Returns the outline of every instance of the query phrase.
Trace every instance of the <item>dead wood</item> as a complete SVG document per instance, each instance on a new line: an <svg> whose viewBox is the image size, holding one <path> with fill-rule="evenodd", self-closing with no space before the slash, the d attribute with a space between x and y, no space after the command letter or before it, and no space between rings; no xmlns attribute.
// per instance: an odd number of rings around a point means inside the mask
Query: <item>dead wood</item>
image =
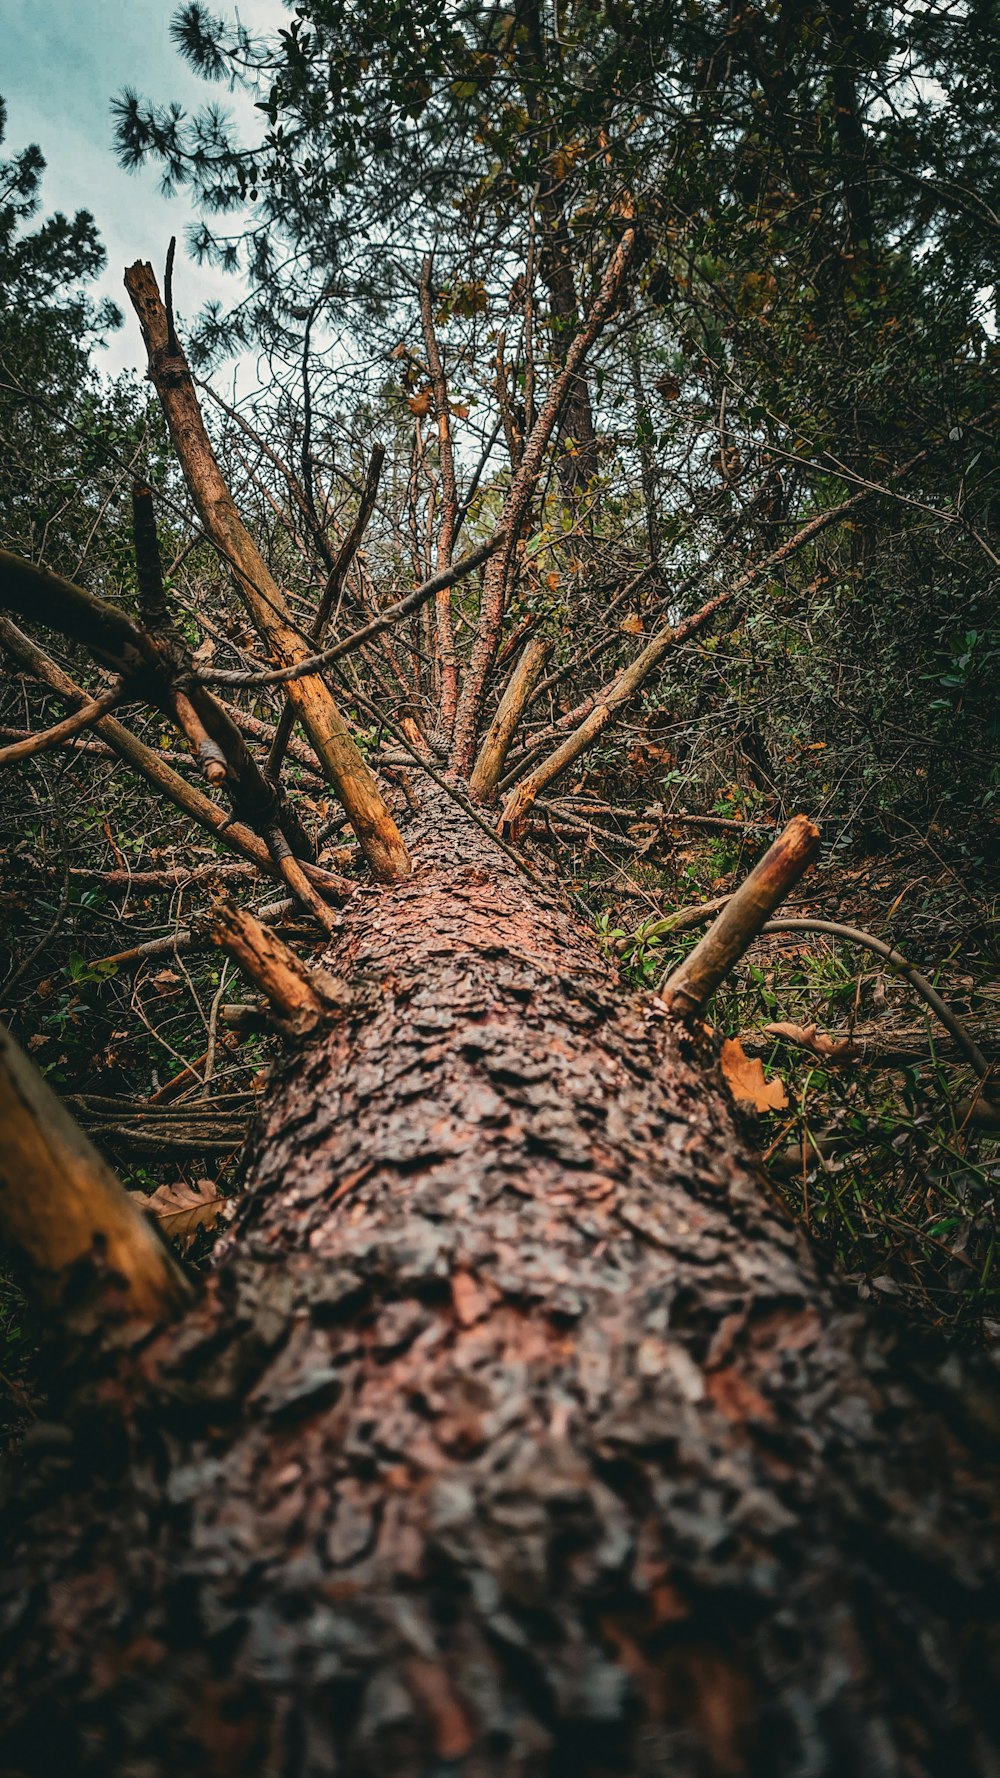
<svg viewBox="0 0 1000 1778"><path fill-rule="evenodd" d="M490 799L499 780L515 733L530 697L553 650L553 643L544 637L528 640L500 701L496 714L484 739L469 781L469 789L474 800L482 802Z"/></svg>
<svg viewBox="0 0 1000 1778"><path fill-rule="evenodd" d="M688 1020L701 1012L712 994L765 925L768 918L802 876L819 852L819 829L804 816L795 816L758 864L730 898L707 933L661 987L660 996L666 1006Z"/></svg>
<svg viewBox="0 0 1000 1778"><path fill-rule="evenodd" d="M230 1154L245 1142L257 1101L253 1094L225 1095L201 1103L179 1106L131 1100L126 1098L85 1094L71 1096L69 1103L79 1123L103 1145L118 1153L186 1157Z"/></svg>
<svg viewBox="0 0 1000 1778"><path fill-rule="evenodd" d="M380 443L375 444L370 459L358 511L329 567L327 577L309 633L309 641L313 646L321 644L331 615L337 606L348 570L360 546L375 506L385 451ZM278 777L295 718L295 710L291 699L287 697L278 723L267 761L267 773L272 780Z"/></svg>
<svg viewBox="0 0 1000 1778"><path fill-rule="evenodd" d="M291 666L301 661L309 650L290 622L286 601L240 517L212 450L187 362L179 347L172 351L166 314L151 266L138 261L126 271L125 285L139 320L149 357L149 367L191 495L209 537L230 568L256 627L280 666ZM289 682L291 700L308 733L326 775L343 804L374 875L383 881L407 876L410 868L408 853L382 795L324 681L314 673Z"/></svg>
<svg viewBox="0 0 1000 1778"><path fill-rule="evenodd" d="M123 688L119 685L98 697L84 703L72 714L46 730L31 734L0 749L0 766L16 763L62 745L92 726L103 716L108 714L122 701Z"/></svg>
<svg viewBox="0 0 1000 1778"><path fill-rule="evenodd" d="M112 716L97 719L93 727L118 755L135 768L153 788L165 796L183 813L270 877L280 877L280 871L263 840L242 823L228 818L225 811L169 767L156 752L137 739ZM0 615L0 642L34 674L74 703L86 702L87 695L53 660L7 618ZM353 893L355 886L347 880L304 860L301 866L311 885L329 899L343 899Z"/></svg>
<svg viewBox="0 0 1000 1778"><path fill-rule="evenodd" d="M890 1330L834 1289L742 1150L724 1090L694 1038L651 1003L625 1000L593 937L555 896L525 882L445 797L425 787L432 804L410 827L421 873L352 904L328 957L338 976L375 980L378 990L282 1061L254 1139L236 1225L213 1250L206 1289L191 1314L101 1383L62 1403L51 1445L32 1450L6 1515L12 1549L0 1572L0 1763L29 1778L53 1773L257 1778L289 1767L356 1778L453 1768L459 1778L584 1778L676 1772L679 1778L800 1778L803 1772L987 1778L995 1766L990 1657L996 1615L995 1468L986 1447L994 1404L986 1375L964 1354L908 1368Z"/></svg>
<svg viewBox="0 0 1000 1778"><path fill-rule="evenodd" d="M213 910L209 928L212 941L227 953L250 982L263 993L273 1012L275 1023L288 1035L304 1036L351 1003L348 989L322 970L307 968L287 945L246 910L229 901L220 901Z"/></svg>
<svg viewBox="0 0 1000 1778"><path fill-rule="evenodd" d="M0 1238L21 1267L30 1291L53 1317L80 1332L97 1333L114 1320L157 1321L174 1314L190 1299L190 1286L149 1223L45 1081L4 1028L0 1031Z"/></svg>

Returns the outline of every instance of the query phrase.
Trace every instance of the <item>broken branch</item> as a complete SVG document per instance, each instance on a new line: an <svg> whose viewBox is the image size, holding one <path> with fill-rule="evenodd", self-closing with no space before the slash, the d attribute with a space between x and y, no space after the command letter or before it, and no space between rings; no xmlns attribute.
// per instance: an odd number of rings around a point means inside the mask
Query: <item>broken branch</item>
<svg viewBox="0 0 1000 1778"><path fill-rule="evenodd" d="M506 688L492 723L483 742L470 779L470 793L476 801L486 801L492 794L500 778L516 729L545 665L551 656L554 644L547 638L534 638L527 642Z"/></svg>
<svg viewBox="0 0 1000 1778"><path fill-rule="evenodd" d="M734 894L707 932L676 971L664 983L659 994L667 1007L688 1021L703 1010L709 998L761 930L771 914L799 880L818 853L820 834L817 826L799 814L790 823Z"/></svg>
<svg viewBox="0 0 1000 1778"><path fill-rule="evenodd" d="M232 569L237 586L259 632L280 665L301 663L307 648L292 626L287 604L239 514L209 440L187 362L177 342L170 339L167 317L151 266L138 261L126 271L125 285L139 320L148 353L150 375L159 396L188 487L209 537ZM326 684L316 673L290 681L290 696L328 778L342 802L375 877L391 881L411 874L410 857L380 790Z"/></svg>
<svg viewBox="0 0 1000 1778"><path fill-rule="evenodd" d="M221 901L213 911L210 927L211 940L222 949L269 1001L282 1028L288 1033L303 1034L344 1007L346 992L340 984L320 970L309 970L290 948L251 914L230 901Z"/></svg>
<svg viewBox="0 0 1000 1778"><path fill-rule="evenodd" d="M121 702L124 694L122 686L118 685L100 696L88 701L70 715L48 729L28 736L0 749L0 766L16 763L62 745L68 740L96 723Z"/></svg>
<svg viewBox="0 0 1000 1778"><path fill-rule="evenodd" d="M191 1286L144 1214L7 1031L0 1026L0 1122L5 1136L0 1151L0 1236L24 1267L32 1293L78 1332L95 1332L113 1312L126 1319L155 1321L179 1311L191 1296Z"/></svg>

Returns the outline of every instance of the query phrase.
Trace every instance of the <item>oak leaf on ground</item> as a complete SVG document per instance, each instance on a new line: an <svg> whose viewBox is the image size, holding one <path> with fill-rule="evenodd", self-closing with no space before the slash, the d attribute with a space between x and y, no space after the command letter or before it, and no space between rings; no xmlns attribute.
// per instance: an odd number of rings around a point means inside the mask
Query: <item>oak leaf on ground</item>
<svg viewBox="0 0 1000 1778"><path fill-rule="evenodd" d="M761 1060L747 1056L738 1038L728 1038L723 1040L719 1061L724 1077L734 1097L740 1105L758 1112L785 1109L788 1104L787 1092L780 1078L766 1081Z"/></svg>
<svg viewBox="0 0 1000 1778"><path fill-rule="evenodd" d="M200 1230L211 1231L231 1201L220 1194L214 1182L206 1178L191 1183L180 1181L164 1184L149 1196L141 1192L131 1193L157 1219L164 1234L176 1242L182 1253L187 1252Z"/></svg>

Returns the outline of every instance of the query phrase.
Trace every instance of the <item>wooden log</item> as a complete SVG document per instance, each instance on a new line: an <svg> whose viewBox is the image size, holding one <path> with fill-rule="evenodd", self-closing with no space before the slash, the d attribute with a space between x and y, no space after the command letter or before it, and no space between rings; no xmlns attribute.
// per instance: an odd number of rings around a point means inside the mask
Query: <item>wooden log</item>
<svg viewBox="0 0 1000 1778"><path fill-rule="evenodd" d="M819 828L799 814L790 823L732 897L695 948L661 988L661 998L668 1007L687 1020L701 1012L710 997L814 859L819 849Z"/></svg>
<svg viewBox="0 0 1000 1778"><path fill-rule="evenodd" d="M151 1224L10 1034L0 1026L0 1238L21 1265L31 1294L77 1332L96 1333L111 1319L159 1321L179 1311L192 1295L190 1284Z"/></svg>

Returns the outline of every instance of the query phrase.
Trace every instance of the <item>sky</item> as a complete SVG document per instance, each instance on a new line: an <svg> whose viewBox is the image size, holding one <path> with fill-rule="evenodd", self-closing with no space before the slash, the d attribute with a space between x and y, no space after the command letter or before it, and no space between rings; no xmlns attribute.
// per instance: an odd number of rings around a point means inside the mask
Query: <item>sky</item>
<svg viewBox="0 0 1000 1778"><path fill-rule="evenodd" d="M107 372L146 369L139 331L121 287L125 265L138 258L151 260L160 278L171 233L178 235L178 260L173 281L178 318L195 314L206 300L238 301L243 289L241 280L182 258L185 230L194 217L185 195L163 197L153 164L131 174L119 168L114 152L111 101L127 85L157 102L176 100L191 112L209 99L246 111L247 99L231 100L224 86L203 82L186 66L169 38L169 24L178 0L0 0L0 91L8 105L7 132L0 158L37 142L47 163L41 190L43 215L87 209L94 215L108 255L107 271L90 289L97 296L110 295L126 312L125 323L97 358ZM275 28L287 19L282 0L215 0L213 11L235 13L252 29Z"/></svg>

